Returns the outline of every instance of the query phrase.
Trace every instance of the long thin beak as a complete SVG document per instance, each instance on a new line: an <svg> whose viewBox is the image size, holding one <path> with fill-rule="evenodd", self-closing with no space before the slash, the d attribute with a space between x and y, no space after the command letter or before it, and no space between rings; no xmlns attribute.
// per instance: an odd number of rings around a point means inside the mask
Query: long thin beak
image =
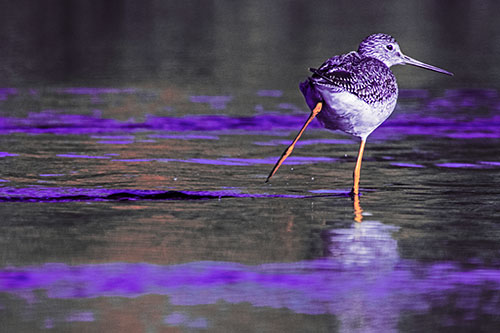
<svg viewBox="0 0 500 333"><path fill-rule="evenodd" d="M454 74L443 69L424 63L405 55L402 55L402 58L405 64L407 64L419 67L438 72L452 76L454 75Z"/></svg>

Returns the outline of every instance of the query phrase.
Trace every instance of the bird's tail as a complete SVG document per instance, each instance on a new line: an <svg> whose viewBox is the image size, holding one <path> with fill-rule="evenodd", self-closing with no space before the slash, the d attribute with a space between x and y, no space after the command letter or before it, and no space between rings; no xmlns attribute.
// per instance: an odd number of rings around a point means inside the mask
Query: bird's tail
<svg viewBox="0 0 500 333"><path fill-rule="evenodd" d="M319 102L323 102L321 96L316 89L316 88L311 78L307 78L307 79L299 84L299 88L303 95L310 110L313 110Z"/></svg>

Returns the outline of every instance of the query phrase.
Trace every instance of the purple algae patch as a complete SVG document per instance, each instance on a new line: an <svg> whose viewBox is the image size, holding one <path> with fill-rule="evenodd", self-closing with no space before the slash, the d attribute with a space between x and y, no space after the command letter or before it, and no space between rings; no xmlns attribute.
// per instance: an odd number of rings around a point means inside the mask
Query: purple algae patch
<svg viewBox="0 0 500 333"><path fill-rule="evenodd" d="M30 113L26 118L8 117L0 117L0 134L20 133L39 134L48 133L66 135L92 134L103 137L105 133L134 133L140 131L156 131L160 135L166 135L173 139L197 139L193 133L186 133L184 137L176 137L184 132L192 132L196 131L211 132L238 131L249 135L252 131L275 136L283 133L279 131L298 131L307 118L307 113L299 113L298 108L290 104L280 106L294 109L293 113L265 112L251 116L239 117L223 115L189 115L181 117L164 117L148 115L144 121L138 121L131 119L125 121L106 118L102 118L99 112L89 115L64 114L60 111L48 110L36 113ZM500 116L476 117L465 115L454 117L449 116L455 109L441 116L424 116L425 112L406 114L397 112L370 136L376 139L385 139L401 136L417 135L463 139L500 138ZM209 103L213 109L223 109L232 96L191 96L192 101L196 103ZM308 127L312 129L322 127L315 119ZM211 140L213 135L203 133L197 138ZM500 108L500 104L497 100L491 108ZM160 133L162 132L181 132L181 133ZM326 140L317 143L328 143ZM299 141L298 145L305 145ZM91 92L90 89L82 92Z"/></svg>
<svg viewBox="0 0 500 333"><path fill-rule="evenodd" d="M118 145L122 145L131 144L135 142L132 140L100 140L102 141L97 141L97 143L102 144Z"/></svg>
<svg viewBox="0 0 500 333"><path fill-rule="evenodd" d="M292 156L283 162L283 165L294 165L307 164L325 162L334 162L339 160L335 158L323 157L310 157ZM226 159L224 160L236 161L240 161L244 163L253 164L269 164L274 165L279 158L280 157L269 157L271 158L259 159L235 159L237 158Z"/></svg>
<svg viewBox="0 0 500 333"><path fill-rule="evenodd" d="M115 159L112 161L123 162L156 161L166 163L175 162L200 164L209 165L240 166L261 165L274 165L279 158L280 157L269 157L267 158L231 158L209 159L202 158L182 159L153 159L149 160L131 159ZM323 157L308 157L292 156L283 162L283 165L297 165L327 162L334 162L339 160L335 158Z"/></svg>
<svg viewBox="0 0 500 333"><path fill-rule="evenodd" d="M187 315L180 312L173 312L165 317L163 322L168 325L175 326L185 326L191 328L208 328L208 322L205 318L201 317L195 318L191 318Z"/></svg>
<svg viewBox="0 0 500 333"><path fill-rule="evenodd" d="M179 312L173 312L165 317L164 319L164 323L170 325L180 325L184 323L188 320L188 316Z"/></svg>
<svg viewBox="0 0 500 333"><path fill-rule="evenodd" d="M157 161L157 159L150 159L144 158L146 159L142 159L136 158L138 159L114 159L110 161L115 162L133 162L131 163L140 162L148 162Z"/></svg>
<svg viewBox="0 0 500 333"><path fill-rule="evenodd" d="M342 194L349 195L350 193L350 191L343 190L339 189L320 189L318 190L312 190L308 191L311 193L320 194Z"/></svg>
<svg viewBox="0 0 500 333"><path fill-rule="evenodd" d="M93 156L89 155L71 154L57 154L56 156L60 157L71 158L75 158L94 159L108 159L111 157L107 156Z"/></svg>
<svg viewBox="0 0 500 333"><path fill-rule="evenodd" d="M133 88L107 88L87 87L74 87L68 88L58 89L57 92L62 93L77 95L89 95L110 94L129 94L138 92Z"/></svg>
<svg viewBox="0 0 500 333"><path fill-rule="evenodd" d="M258 96L265 97L280 97L283 95L283 91L281 90L258 90L257 93Z"/></svg>
<svg viewBox="0 0 500 333"><path fill-rule="evenodd" d="M100 137L103 133L149 131L185 132L200 131L242 131L246 134L250 131L257 131L271 135L278 130L296 130L300 128L307 117L303 114L285 115L275 113L244 117L234 117L223 115L201 115L178 117L166 117L148 116L144 122L137 122L133 120L121 121L112 119L102 118L98 114L90 115L69 115L50 110L37 113L30 113L27 118L5 117L0 117L0 134L8 134L17 132L35 134L47 133L72 135L85 134L93 134ZM314 128L321 127L314 121L309 127Z"/></svg>
<svg viewBox="0 0 500 333"><path fill-rule="evenodd" d="M203 200L227 198L288 198L292 199L301 198L312 198L308 195L284 194L254 193L242 193L237 190L203 191L155 190L110 189L100 188L89 189L69 187L45 187L40 185L25 188L7 187L0 187L0 202L72 202L113 201L166 200Z"/></svg>
<svg viewBox="0 0 500 333"><path fill-rule="evenodd" d="M450 89L445 92L444 96L432 99L428 104L427 107L432 110L443 110L456 111L457 109L485 107L489 107L490 108L494 106L492 103L496 103L499 95L495 89Z"/></svg>
<svg viewBox="0 0 500 333"><path fill-rule="evenodd" d="M446 297L450 295L466 295L471 300L479 300L485 286L493 293L492 298L497 299L500 282L500 271L494 268L472 267L465 269L454 263L423 263L399 258L390 234L395 228L371 226L362 238L355 231L359 228L341 229L332 238L333 250L341 251L329 257L297 262L273 263L258 265L244 265L239 263L210 261L168 265L116 263L73 265L50 263L36 266L8 267L0 269L0 292L16 295L43 290L50 299L80 299L104 297L123 297L132 298L150 294L168 296L170 304L185 306L212 304L222 301L234 304L246 302L256 307L286 308L296 313L313 314L339 314L359 310L360 301L369 312L376 312L382 305L384 312L394 314L396 321L402 311L429 309L432 305L432 295ZM163 318L166 325L184 325L190 327L206 327L208 322L202 317L195 317L179 312L173 312ZM354 242L365 250L385 250L390 257L384 258L376 254L361 262L352 259L362 259L357 256L351 257ZM80 311L67 316L67 321L91 321L95 318L92 312ZM463 313L477 311L467 304L457 305ZM490 307L493 314L500 314L499 308ZM354 247L359 252L359 246ZM354 293L357 299L352 299Z"/></svg>
<svg viewBox="0 0 500 333"><path fill-rule="evenodd" d="M2 101L7 100L9 95L16 95L18 92L19 91L15 88L0 88L0 101Z"/></svg>
<svg viewBox="0 0 500 333"><path fill-rule="evenodd" d="M43 328L47 329L51 329L54 328L54 320L50 318L46 318L44 321Z"/></svg>
<svg viewBox="0 0 500 333"><path fill-rule="evenodd" d="M95 115L91 116L85 115L72 115L62 114L56 111L50 110L46 110L38 113L30 113L27 118L5 117L0 118L0 134L7 134L19 132L23 133L36 134L48 133L59 134L83 134L107 132L122 131L130 126L131 122L122 122L110 119L104 119Z"/></svg>
<svg viewBox="0 0 500 333"><path fill-rule="evenodd" d="M11 157L18 156L20 155L6 152L0 152L0 158L5 157Z"/></svg>
<svg viewBox="0 0 500 333"><path fill-rule="evenodd" d="M127 140L133 140L135 137L131 135L92 135L91 138L97 139L116 140L120 139Z"/></svg>
<svg viewBox="0 0 500 333"><path fill-rule="evenodd" d="M399 167L412 168L425 168L425 166L420 164L407 163L391 162L390 165Z"/></svg>
<svg viewBox="0 0 500 333"><path fill-rule="evenodd" d="M209 327L209 324L207 319L202 317L200 317L192 319L186 323L185 324L188 328L203 329L205 329Z"/></svg>
<svg viewBox="0 0 500 333"><path fill-rule="evenodd" d="M301 140L296 143L296 147L311 145L322 144L354 144L355 141L347 139L312 139L310 140ZM255 145L265 146L291 145L292 140L272 140L270 141L264 141L254 142Z"/></svg>
<svg viewBox="0 0 500 333"><path fill-rule="evenodd" d="M469 139L488 138L500 138L500 132L495 132L497 133L491 132L487 132L483 131L485 132L462 132L445 134L444 136L449 138L462 139Z"/></svg>
<svg viewBox="0 0 500 333"><path fill-rule="evenodd" d="M191 163L209 165L214 165L235 166L243 166L249 165L253 164L248 162L250 161L243 161L241 158L239 162L232 159L209 159L195 158L191 158L193 159L181 160L171 160L177 162Z"/></svg>
<svg viewBox="0 0 500 333"><path fill-rule="evenodd" d="M492 166L499 166L500 168L500 162L496 161L479 161L478 163L480 164Z"/></svg>
<svg viewBox="0 0 500 333"><path fill-rule="evenodd" d="M294 104L290 103L279 103L278 106L279 109L288 110L293 112L302 113L304 112L304 110Z"/></svg>
<svg viewBox="0 0 500 333"><path fill-rule="evenodd" d="M109 135L92 135L91 138L98 139L103 139L96 142L102 144L129 144L134 143L134 141L135 137L131 135L115 135L117 136Z"/></svg>
<svg viewBox="0 0 500 333"><path fill-rule="evenodd" d="M92 312L75 312L66 317L66 322L93 322L94 320L94 313Z"/></svg>
<svg viewBox="0 0 500 333"><path fill-rule="evenodd" d="M402 99L424 99L429 97L429 91L424 89L400 89L398 97Z"/></svg>
<svg viewBox="0 0 500 333"><path fill-rule="evenodd" d="M470 163L443 163L439 164L434 164L439 167L450 168L457 168L476 169L485 168L485 166L483 165L474 164Z"/></svg>
<svg viewBox="0 0 500 333"><path fill-rule="evenodd" d="M496 138L500 138L500 132L497 130L500 126L500 116L494 116L487 118L481 118L463 119L459 117L452 118L448 118L429 116L424 116L417 114L396 114L384 123L370 136L377 139L388 139L386 138L414 135L436 137L445 137L459 139Z"/></svg>
<svg viewBox="0 0 500 333"><path fill-rule="evenodd" d="M185 161L191 163L213 164L218 165L243 165L241 166L250 165L274 165L279 158L280 157L271 157L267 158L256 158L252 159L246 158L222 158L217 160L201 159L193 159ZM298 165L315 163L324 162L333 162L339 159L324 157L308 157L292 156L283 162L283 165Z"/></svg>
<svg viewBox="0 0 500 333"><path fill-rule="evenodd" d="M190 140L218 140L219 138L218 136L212 135L187 134L153 134L147 136L151 138L166 139L171 139Z"/></svg>

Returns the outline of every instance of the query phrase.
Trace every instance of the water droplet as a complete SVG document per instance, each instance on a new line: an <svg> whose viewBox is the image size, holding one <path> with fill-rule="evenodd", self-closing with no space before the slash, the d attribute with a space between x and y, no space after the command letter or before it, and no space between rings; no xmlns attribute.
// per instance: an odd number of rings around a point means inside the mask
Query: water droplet
<svg viewBox="0 0 500 333"><path fill-rule="evenodd" d="M313 177L311 177L311 180L314 181L316 179Z"/></svg>
<svg viewBox="0 0 500 333"><path fill-rule="evenodd" d="M289 169L292 171L295 169L292 167Z"/></svg>
<svg viewBox="0 0 500 333"><path fill-rule="evenodd" d="M177 181L177 177L174 177L173 180L176 181Z"/></svg>

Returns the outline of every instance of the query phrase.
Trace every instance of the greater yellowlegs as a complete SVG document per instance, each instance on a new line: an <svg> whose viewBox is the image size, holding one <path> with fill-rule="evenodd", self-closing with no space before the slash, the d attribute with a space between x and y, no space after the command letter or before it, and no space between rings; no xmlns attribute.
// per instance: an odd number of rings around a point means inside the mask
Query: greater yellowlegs
<svg viewBox="0 0 500 333"><path fill-rule="evenodd" d="M274 175L282 163L291 153L296 143L310 122L317 116L321 124L326 128L332 130L339 130L361 138L361 141L353 176L354 182L351 193L358 196L361 163L366 140L369 135L390 116L396 105L398 94L398 88L395 77L390 68L391 66L408 64L450 75L454 75L447 71L419 61L403 54L398 44L394 38L386 34L377 33L369 36L360 43L358 50L330 58L318 69L310 69L313 75L300 84L300 89L304 96L307 104L312 111L309 117L291 144L284 152L268 176L266 182Z"/></svg>

